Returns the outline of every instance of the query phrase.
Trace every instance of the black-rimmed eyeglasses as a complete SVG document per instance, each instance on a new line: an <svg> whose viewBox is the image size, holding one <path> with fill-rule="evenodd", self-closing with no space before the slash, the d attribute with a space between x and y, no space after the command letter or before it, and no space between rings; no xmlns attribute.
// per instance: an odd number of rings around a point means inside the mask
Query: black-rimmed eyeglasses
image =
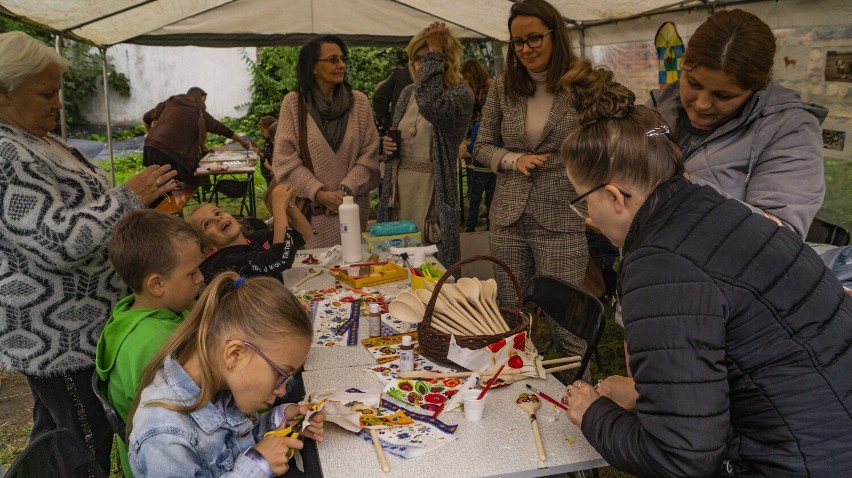
<svg viewBox="0 0 852 478"><path fill-rule="evenodd" d="M255 346L247 341L242 340L241 342L247 347L253 351L269 364L274 371L278 374L280 378L274 389L275 390L287 385L294 375L295 374L289 374L285 372ZM226 344L231 342L233 340L225 340Z"/></svg>
<svg viewBox="0 0 852 478"><path fill-rule="evenodd" d="M585 219L589 218L589 214L578 207L581 201L583 201L591 194L609 185L609 183L603 183L593 188L569 202L569 206L580 218ZM625 191L620 188L616 187L619 192L627 198L631 198L633 196L629 192Z"/></svg>
<svg viewBox="0 0 852 478"><path fill-rule="evenodd" d="M536 49L542 45L544 36L548 34L552 33L552 29L540 34L533 34L529 35L526 39L514 39L509 41L511 48L516 52L520 52L524 49L524 45L528 45L532 49Z"/></svg>
<svg viewBox="0 0 852 478"><path fill-rule="evenodd" d="M346 63L347 63L347 58L344 56L333 56L328 58L320 59L315 60L318 62L322 61L332 63L330 64L335 65L341 62Z"/></svg>

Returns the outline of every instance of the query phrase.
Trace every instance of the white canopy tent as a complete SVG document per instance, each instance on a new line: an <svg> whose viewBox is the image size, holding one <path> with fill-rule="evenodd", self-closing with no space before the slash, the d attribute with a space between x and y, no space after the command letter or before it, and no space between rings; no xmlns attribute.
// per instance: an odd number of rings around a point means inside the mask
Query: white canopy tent
<svg viewBox="0 0 852 478"><path fill-rule="evenodd" d="M29 23L56 34L58 38L70 38L100 47L104 64L104 80L106 84L106 48L121 43L166 46L190 45L212 47L299 45L316 34L335 33L351 45L378 46L405 45L413 33L433 21L445 21L463 41L506 40L508 35L506 23L513 0L93 0L0 0L0 15ZM549 0L576 32L581 56L592 56L587 47L652 38L661 21L672 19L687 27L680 31L687 36L716 8L749 4L746 8L757 13L775 28L802 25L838 25L852 30L852 2L843 0L685 0ZM105 95L106 100L108 135L110 139L109 95Z"/></svg>
<svg viewBox="0 0 852 478"><path fill-rule="evenodd" d="M100 46L108 46L124 42L153 45L240 46L297 45L313 34L336 33L354 45L390 45L407 43L412 33L432 21L444 21L453 26L456 33L464 40L506 39L506 20L514 0L175 0L0 0L0 14L34 24L65 36ZM581 28L661 12L747 3L766 0L688 0L677 2L670 0L551 0L571 26Z"/></svg>

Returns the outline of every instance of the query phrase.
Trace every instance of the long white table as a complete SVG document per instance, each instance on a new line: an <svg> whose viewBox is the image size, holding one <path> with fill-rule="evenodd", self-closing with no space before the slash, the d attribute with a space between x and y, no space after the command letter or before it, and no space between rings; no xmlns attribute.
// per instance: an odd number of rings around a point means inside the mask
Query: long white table
<svg viewBox="0 0 852 478"><path fill-rule="evenodd" d="M459 410L442 413L439 418L447 423L459 423L455 440L418 458L406 459L385 452L392 471L386 474L382 472L372 446L352 433L329 423L325 430L325 441L317 446L324 478L447 476L470 477L531 477L546 476L606 466L607 464L563 413L544 400L538 415L547 461L539 461L528 415L514 404L520 393L529 391L523 385L528 382L553 397L561 397L565 386L554 377L549 375L547 379L531 379L517 382L488 392L484 418L479 422L467 422ZM335 389L357 388L366 391L382 390L383 385L368 368L376 363L366 348L360 345L343 347L316 347L311 349L304 368L303 379L307 392ZM300 290L328 289L334 286L335 278L325 271L299 286ZM295 263L293 268L284 272L283 281L288 286L303 278L309 266ZM365 316L361 316L364 321L359 329L359 339L370 336ZM399 285L399 281L388 285Z"/></svg>
<svg viewBox="0 0 852 478"><path fill-rule="evenodd" d="M517 382L505 387L490 390L487 394L483 420L479 422L467 422L459 410L442 413L439 418L447 423L459 423L455 440L418 458L407 459L385 452L391 470L386 475L382 472L372 446L355 435L333 424L325 426L325 441L317 446L324 478L391 477L409 478L420 476L491 477L538 477L606 466L606 463L565 415L544 401L538 414L542 438L547 456L547 461L539 461L529 418L527 414L514 404L520 393L527 391L523 383L530 383L551 396L561 397L564 386L550 375L546 380L538 379ZM308 392L345 387L355 387L364 391L381 390L382 384L364 367L342 367L303 372L304 385ZM555 416L560 417L555 421L548 421Z"/></svg>

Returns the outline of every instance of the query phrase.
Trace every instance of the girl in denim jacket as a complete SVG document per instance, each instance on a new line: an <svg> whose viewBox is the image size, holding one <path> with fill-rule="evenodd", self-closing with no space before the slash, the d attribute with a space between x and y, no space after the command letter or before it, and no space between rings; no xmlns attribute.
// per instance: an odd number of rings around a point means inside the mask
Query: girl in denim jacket
<svg viewBox="0 0 852 478"><path fill-rule="evenodd" d="M233 476L267 478L287 472L290 450L302 448L302 442L292 437L263 437L267 431L294 424L297 416L308 412L308 406L287 404L271 408L276 399L284 395L287 383L305 361L312 340L312 325L302 306L281 282L269 277L243 278L232 272L225 272L216 277L207 287L185 321L149 364L141 380L139 394L128 418L130 463L135 477L218 477ZM302 434L319 442L323 440L324 413L320 411L312 416Z"/></svg>

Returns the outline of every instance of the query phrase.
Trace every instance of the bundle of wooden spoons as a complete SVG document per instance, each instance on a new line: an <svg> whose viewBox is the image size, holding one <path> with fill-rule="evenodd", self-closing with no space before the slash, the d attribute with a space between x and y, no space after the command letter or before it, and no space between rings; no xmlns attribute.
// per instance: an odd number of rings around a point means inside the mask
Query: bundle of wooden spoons
<svg viewBox="0 0 852 478"><path fill-rule="evenodd" d="M496 303L497 284L494 280L481 281L476 278L461 278L457 284L445 283L439 291L432 317L432 322L436 329L442 332L463 336L491 335L505 333L510 330ZM412 292L402 291L389 306L389 311L396 319L411 323L418 323L422 321L425 310L434 293L434 284L426 282L427 289L419 289Z"/></svg>

